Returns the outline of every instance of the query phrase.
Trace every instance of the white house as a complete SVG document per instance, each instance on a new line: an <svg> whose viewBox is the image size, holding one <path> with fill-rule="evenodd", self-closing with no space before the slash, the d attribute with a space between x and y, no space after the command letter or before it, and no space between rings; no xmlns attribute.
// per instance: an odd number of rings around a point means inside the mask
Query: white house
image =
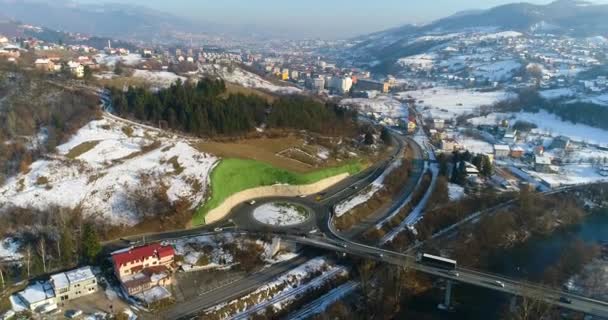
<svg viewBox="0 0 608 320"><path fill-rule="evenodd" d="M75 77L80 78L84 77L84 67L81 63L73 61L69 61L68 64L67 64L70 71Z"/></svg>
<svg viewBox="0 0 608 320"><path fill-rule="evenodd" d="M503 159L509 157L510 153L510 149L509 145L501 145L498 144L494 145L494 155L496 159Z"/></svg>
<svg viewBox="0 0 608 320"><path fill-rule="evenodd" d="M22 291L19 292L11 297L11 302L14 304L18 304L27 308L31 311L41 312L42 311L57 308L55 296L52 286L47 280L43 282L37 282L27 287Z"/></svg>
<svg viewBox="0 0 608 320"><path fill-rule="evenodd" d="M50 280L56 295L56 299L58 303L60 302L72 300L86 295L91 294L97 291L97 280L90 267L88 266L66 272L52 275Z"/></svg>

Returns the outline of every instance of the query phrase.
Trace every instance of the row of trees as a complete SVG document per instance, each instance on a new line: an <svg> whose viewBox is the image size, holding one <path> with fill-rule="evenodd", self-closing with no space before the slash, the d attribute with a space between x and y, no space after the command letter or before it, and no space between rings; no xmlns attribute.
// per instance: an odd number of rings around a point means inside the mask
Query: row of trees
<svg viewBox="0 0 608 320"><path fill-rule="evenodd" d="M333 104L324 104L305 97L285 97L278 99L270 105L266 100L258 96L228 93L223 80L202 79L196 84L177 82L168 88L155 92L140 88L129 87L126 92L118 89L110 89L115 110L120 115L127 116L200 136L210 136L218 134L229 135L237 135L249 132L264 124L271 128L303 129L323 133L340 133L351 127L355 117L355 113Z"/></svg>
<svg viewBox="0 0 608 320"><path fill-rule="evenodd" d="M80 263L95 263L101 251L101 247L95 225L82 219L80 208L72 209L57 207L52 207L42 211L30 208L8 208L2 215L3 222L0 232L3 236L10 235L19 239L23 261L22 268L11 268L11 265L0 265L1 279L8 281L34 277L38 275L75 266Z"/></svg>
<svg viewBox="0 0 608 320"><path fill-rule="evenodd" d="M478 169L481 176L486 178L492 176L494 169L491 159L487 155L481 154L472 154L468 151L464 152L454 152L450 155L445 154L443 153L439 155L437 159L439 164L439 176L451 177L450 181L456 184L463 185L466 181L467 175L466 162L470 162L472 164Z"/></svg>

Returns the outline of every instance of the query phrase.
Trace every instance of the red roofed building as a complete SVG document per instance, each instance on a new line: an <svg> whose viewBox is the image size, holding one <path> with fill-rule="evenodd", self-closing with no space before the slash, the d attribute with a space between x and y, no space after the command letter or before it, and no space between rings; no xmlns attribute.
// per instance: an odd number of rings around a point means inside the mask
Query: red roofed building
<svg viewBox="0 0 608 320"><path fill-rule="evenodd" d="M139 273L148 268L163 266L170 269L174 260L175 252L172 246L163 246L157 243L129 249L128 251L124 251L113 254L112 257L115 273L121 282L129 281L131 277Z"/></svg>

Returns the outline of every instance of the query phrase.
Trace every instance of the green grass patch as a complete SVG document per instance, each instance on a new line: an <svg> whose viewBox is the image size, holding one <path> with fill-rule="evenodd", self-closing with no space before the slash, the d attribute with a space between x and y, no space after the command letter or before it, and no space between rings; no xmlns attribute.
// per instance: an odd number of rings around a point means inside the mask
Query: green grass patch
<svg viewBox="0 0 608 320"><path fill-rule="evenodd" d="M353 174L361 171L364 166L360 161L351 161L341 166L322 169L317 171L303 174L296 173L286 170L280 169L265 163L253 160L237 159L224 159L215 167L211 174L211 196L204 205L198 208L193 218L193 225L200 225L205 223L205 216L211 210L219 206L225 199L238 192L256 187L273 185L277 183L295 185L303 185L315 183L323 179L345 173Z"/></svg>
<svg viewBox="0 0 608 320"><path fill-rule="evenodd" d="M67 158L71 159L75 159L79 156L91 150L101 142L99 141L87 141L76 146L69 151L66 155Z"/></svg>

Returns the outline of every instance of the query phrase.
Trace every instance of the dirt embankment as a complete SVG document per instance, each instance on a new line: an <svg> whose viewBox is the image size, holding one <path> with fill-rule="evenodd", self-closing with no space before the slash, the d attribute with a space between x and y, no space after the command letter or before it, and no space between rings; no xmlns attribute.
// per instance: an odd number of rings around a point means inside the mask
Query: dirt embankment
<svg viewBox="0 0 608 320"><path fill-rule="evenodd" d="M205 219L206 224L216 222L226 217L234 207L241 203L258 198L273 197L281 196L282 197L293 197L301 195L310 195L324 190L338 183L348 177L348 173L338 175L324 179L312 184L304 185L278 185L258 187L239 192L229 197L218 207L208 212Z"/></svg>

